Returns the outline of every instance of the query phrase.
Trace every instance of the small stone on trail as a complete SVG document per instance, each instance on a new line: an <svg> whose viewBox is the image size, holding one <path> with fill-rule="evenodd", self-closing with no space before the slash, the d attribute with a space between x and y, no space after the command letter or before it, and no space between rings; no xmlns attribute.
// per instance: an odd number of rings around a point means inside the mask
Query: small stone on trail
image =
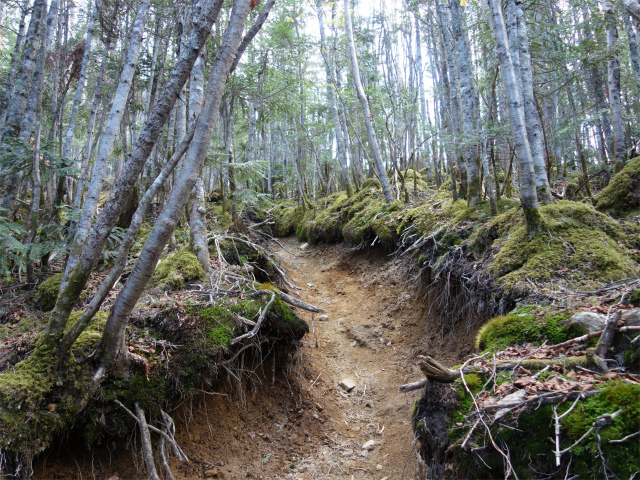
<svg viewBox="0 0 640 480"><path fill-rule="evenodd" d="M382 465L379 464L376 466L376 470L382 470L383 466L382 468Z"/></svg>
<svg viewBox="0 0 640 480"><path fill-rule="evenodd" d="M348 378L347 378L345 379L344 379L339 382L339 386L343 388L345 391L349 392L355 388L356 384L352 379Z"/></svg>
<svg viewBox="0 0 640 480"><path fill-rule="evenodd" d="M362 457L366 457L368 455L368 451L366 450L362 450L360 454Z"/></svg>
<svg viewBox="0 0 640 480"><path fill-rule="evenodd" d="M390 342L389 340L386 345L389 346L393 345L392 344L391 340Z"/></svg>
<svg viewBox="0 0 640 480"><path fill-rule="evenodd" d="M376 445L376 441L374 440L370 440L363 444L361 448L364 450L372 450L374 449Z"/></svg>
<svg viewBox="0 0 640 480"><path fill-rule="evenodd" d="M311 283L307 283L307 287L310 288L315 288L316 286L315 284Z"/></svg>
<svg viewBox="0 0 640 480"><path fill-rule="evenodd" d="M204 473L204 477L207 478L222 478L222 474L218 468L215 468L207 470Z"/></svg>
<svg viewBox="0 0 640 480"><path fill-rule="evenodd" d="M302 243L304 244L300 245L299 249L302 250L306 250L304 249L308 248L309 244L307 243Z"/></svg>
<svg viewBox="0 0 640 480"><path fill-rule="evenodd" d="M350 347L355 347L357 343L355 340L350 343Z"/></svg>
<svg viewBox="0 0 640 480"><path fill-rule="evenodd" d="M327 321L329 320L329 316L327 315L322 315L318 318L320 322L321 321Z"/></svg>

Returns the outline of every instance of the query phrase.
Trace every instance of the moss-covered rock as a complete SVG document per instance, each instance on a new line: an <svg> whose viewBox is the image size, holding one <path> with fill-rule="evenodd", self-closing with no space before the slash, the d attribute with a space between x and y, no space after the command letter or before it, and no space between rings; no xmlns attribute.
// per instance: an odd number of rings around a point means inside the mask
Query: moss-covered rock
<svg viewBox="0 0 640 480"><path fill-rule="evenodd" d="M585 204L567 201L544 206L540 210L544 225L543 232L530 239L521 216L510 212L497 217L489 229L495 228L498 238L494 243L499 249L489 266L489 271L497 278L498 282L509 288L530 280L538 282L548 281L556 275L572 274L576 281L586 286L609 282L638 274L639 267L634 255L636 237L628 235L616 221Z"/></svg>
<svg viewBox="0 0 640 480"><path fill-rule="evenodd" d="M203 268L196 255L189 248L184 248L170 255L164 260L160 262L151 278L150 283L152 286L165 285L174 290L185 288L185 282L204 278L205 273Z"/></svg>
<svg viewBox="0 0 640 480"><path fill-rule="evenodd" d="M547 310L537 310L533 307L522 307L510 314L493 318L483 325L476 337L476 348L482 351L487 350L493 352L504 349L509 346L522 344L526 342L536 344L540 344L546 340L549 344L557 344L586 333L578 328L563 325L563 321L571 316L572 311L564 311L554 312Z"/></svg>
<svg viewBox="0 0 640 480"><path fill-rule="evenodd" d="M59 273L51 276L39 285L33 298L35 305L41 310L46 312L52 310L55 305L61 285L63 274Z"/></svg>
<svg viewBox="0 0 640 480"><path fill-rule="evenodd" d="M640 214L640 156L628 162L622 170L614 176L608 186L604 189L595 197L596 205L599 210L617 217L631 216Z"/></svg>
<svg viewBox="0 0 640 480"><path fill-rule="evenodd" d="M361 191L363 189L368 189L373 188L379 190L382 188L380 181L376 178L367 178L363 183L361 187Z"/></svg>

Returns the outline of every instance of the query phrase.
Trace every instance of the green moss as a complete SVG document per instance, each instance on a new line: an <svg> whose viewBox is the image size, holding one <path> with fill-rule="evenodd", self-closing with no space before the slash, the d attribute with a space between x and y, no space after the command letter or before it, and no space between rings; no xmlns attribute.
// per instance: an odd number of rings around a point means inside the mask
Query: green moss
<svg viewBox="0 0 640 480"><path fill-rule="evenodd" d="M517 312L504 316L495 317L483 325L476 338L476 347L480 350L498 351L509 346L521 344L527 342L538 344L547 341L551 344L556 344L581 335L582 333L570 327L563 326L562 322L572 315L571 311L550 312L545 315L536 315L529 313Z"/></svg>
<svg viewBox="0 0 640 480"><path fill-rule="evenodd" d="M51 276L39 285L34 296L33 300L40 310L45 311L49 311L53 309L55 305L61 285L63 274L59 273Z"/></svg>
<svg viewBox="0 0 640 480"><path fill-rule="evenodd" d="M620 444L610 444L609 441L619 439L636 432L640 429L640 385L613 384L614 386L583 402L570 414L562 422L563 428L568 434L563 440L563 448L570 446L590 429L593 424L600 415L613 413L620 410L620 414L607 426L601 430L602 450L611 471L619 478L629 478L637 471L640 464L640 443L633 439ZM592 434L570 451L574 456L575 474L586 477L592 477L600 471L602 466L598 453L597 440L596 435Z"/></svg>
<svg viewBox="0 0 640 480"><path fill-rule="evenodd" d="M161 285L168 285L172 290L184 288L185 282L203 278L205 274L204 270L197 257L189 248L184 248L170 255L164 260L160 262L150 280L150 284L154 286Z"/></svg>
<svg viewBox="0 0 640 480"><path fill-rule="evenodd" d="M599 210L617 217L638 215L640 212L640 197L638 193L640 189L640 156L628 162L621 171L614 176L608 186L599 193L595 198L596 205Z"/></svg>
<svg viewBox="0 0 640 480"><path fill-rule="evenodd" d="M503 223L499 234L504 243L489 266L489 270L504 285L508 288L529 280L538 282L549 281L557 270L564 268L571 272L577 281L585 285L592 285L598 282L608 282L639 274L638 264L632 259L632 247L624 244L630 239L623 231L618 223L587 205L574 202L562 201L541 208L543 231L529 239L529 233L522 220L518 221L508 212L495 220L502 222L510 217L513 223Z"/></svg>
<svg viewBox="0 0 640 480"><path fill-rule="evenodd" d="M382 187L380 181L376 178L367 178L363 183L360 190L363 190L373 188L379 190L381 190Z"/></svg>
<svg viewBox="0 0 640 480"><path fill-rule="evenodd" d="M304 210L295 203L289 202L279 204L274 208L272 213L275 219L274 228L274 233L278 236L289 236L295 233L298 225L304 214Z"/></svg>

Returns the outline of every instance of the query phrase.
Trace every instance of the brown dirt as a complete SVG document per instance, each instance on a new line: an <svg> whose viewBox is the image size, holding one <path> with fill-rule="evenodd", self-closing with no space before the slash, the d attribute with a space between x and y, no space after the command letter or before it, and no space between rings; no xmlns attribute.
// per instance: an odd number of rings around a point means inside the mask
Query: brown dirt
<svg viewBox="0 0 640 480"><path fill-rule="evenodd" d="M303 289L297 293L302 300L327 310L328 321L321 321L307 312L297 311L313 328L284 372L269 359L259 369L241 397L229 381L223 380L211 391L226 392L230 395L198 394L171 413L177 424L177 439L191 461L189 465L180 465L173 455L170 461L175 478L276 479L385 479L415 478L419 467L415 452L410 422L414 401L420 392L401 394L396 390L401 383L418 380L415 355L422 353L434 354L453 363L472 348L471 337L452 345L448 335L442 335L437 321L425 322L426 311L418 300L420 291L411 279L413 261L397 262L381 250L372 250L367 253L351 253L341 245L315 246L302 249L299 242L291 238L281 241L288 252L277 246L272 246L285 264L293 281ZM138 431L132 427L131 438L118 444L113 443L89 450L73 439L66 440L34 465L34 478L78 478L111 479L147 478L137 443ZM348 377L357 385L347 393L338 384ZM370 440L376 441L371 451L360 448Z"/></svg>

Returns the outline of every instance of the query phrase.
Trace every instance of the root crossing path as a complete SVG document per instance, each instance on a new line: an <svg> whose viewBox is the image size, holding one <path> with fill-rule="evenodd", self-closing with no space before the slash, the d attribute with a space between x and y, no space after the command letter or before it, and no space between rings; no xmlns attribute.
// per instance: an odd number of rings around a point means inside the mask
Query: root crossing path
<svg viewBox="0 0 640 480"><path fill-rule="evenodd" d="M297 461L289 473L277 478L298 479L386 479L415 478L419 468L410 421L416 393L400 394L397 389L415 370L413 362L424 320L424 310L415 302L416 295L401 264L393 261L385 252L376 250L365 253L349 253L341 245L307 246L291 238L281 242L284 249L274 244L273 249L285 264L291 277L302 290L298 292L301 299L326 310L328 319L306 313L302 314L312 329L304 340L302 387L312 398L319 424L313 439L309 436L306 440L315 444L308 454Z"/></svg>

